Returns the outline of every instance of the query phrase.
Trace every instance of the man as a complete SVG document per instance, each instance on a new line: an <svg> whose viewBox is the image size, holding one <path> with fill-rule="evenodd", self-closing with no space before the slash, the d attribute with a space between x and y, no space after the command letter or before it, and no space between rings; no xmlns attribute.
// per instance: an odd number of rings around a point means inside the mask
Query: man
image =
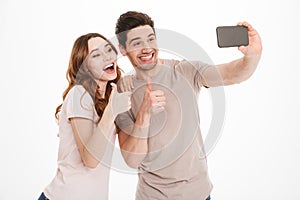
<svg viewBox="0 0 300 200"><path fill-rule="evenodd" d="M119 47L122 55L127 56L135 69L133 80L134 87L131 102L131 110L118 116L116 121L119 128L119 141L124 159L129 166L139 170L139 179L136 194L136 200L155 199L164 199L201 200L210 199L212 185L208 175L206 158L199 124L198 97L201 87L214 87L239 83L249 78L255 70L259 62L262 50L261 40L256 30L249 24L245 22L237 24L248 27L249 45L238 48L245 56L229 63L212 66L198 61L182 61L162 59L158 58L158 50L153 20L146 14L133 11L129 11L121 15L117 22L115 32L119 42Z"/></svg>

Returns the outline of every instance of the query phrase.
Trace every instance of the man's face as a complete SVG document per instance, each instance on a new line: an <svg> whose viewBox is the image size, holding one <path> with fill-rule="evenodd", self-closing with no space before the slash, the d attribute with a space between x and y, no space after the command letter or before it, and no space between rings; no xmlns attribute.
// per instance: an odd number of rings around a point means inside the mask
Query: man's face
<svg viewBox="0 0 300 200"><path fill-rule="evenodd" d="M152 28L148 25L143 25L145 26L140 26L133 29L127 32L126 49L123 48L125 47L120 47L121 52L124 56L126 55L129 59L134 67L137 67L144 70L150 70L157 64L158 56L158 52L156 38L155 34Z"/></svg>

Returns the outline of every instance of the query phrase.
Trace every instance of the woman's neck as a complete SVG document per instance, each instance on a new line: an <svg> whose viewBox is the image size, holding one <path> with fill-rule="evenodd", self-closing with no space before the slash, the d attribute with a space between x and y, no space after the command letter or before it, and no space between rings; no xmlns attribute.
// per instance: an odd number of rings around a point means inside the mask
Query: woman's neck
<svg viewBox="0 0 300 200"><path fill-rule="evenodd" d="M98 80L97 83L98 87L98 91L103 99L104 98L105 98L106 87L107 85L107 81L102 81Z"/></svg>

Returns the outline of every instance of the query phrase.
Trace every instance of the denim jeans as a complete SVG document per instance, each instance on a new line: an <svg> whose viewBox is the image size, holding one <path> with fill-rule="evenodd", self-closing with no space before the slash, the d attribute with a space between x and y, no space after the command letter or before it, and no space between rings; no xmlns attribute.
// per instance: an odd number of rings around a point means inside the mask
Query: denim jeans
<svg viewBox="0 0 300 200"><path fill-rule="evenodd" d="M39 198L38 200L50 200L43 194L45 193L42 193ZM207 200L211 200L210 196L209 196L205 199Z"/></svg>
<svg viewBox="0 0 300 200"><path fill-rule="evenodd" d="M38 199L39 200L49 200L44 194L43 192Z"/></svg>

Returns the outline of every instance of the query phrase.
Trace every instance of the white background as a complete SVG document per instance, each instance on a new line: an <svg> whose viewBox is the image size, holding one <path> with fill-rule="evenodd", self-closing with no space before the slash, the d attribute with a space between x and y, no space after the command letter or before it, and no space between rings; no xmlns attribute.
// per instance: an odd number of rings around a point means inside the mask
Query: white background
<svg viewBox="0 0 300 200"><path fill-rule="evenodd" d="M300 3L295 0L266 0L188 1L145 1L141 0L103 1L97 0L76 1L0 0L0 55L1 60L0 87L1 91L0 118L1 127L0 154L1 163L0 172L0 200L36 199L55 175L58 140L56 136L58 129L54 117L54 112L57 105L61 103L61 95L67 84L65 77L69 57L73 43L78 36L90 32L98 32L110 38L114 36L114 26L119 15L128 10L135 10L148 13L154 20L157 28L169 29L183 34L202 46L215 63L229 62L242 56L236 48L221 49L217 47L215 29L218 25L234 25L239 21L249 21L259 32L263 42L263 54L257 70L247 82L225 88L226 102L226 118L221 136L215 148L208 156L209 171L214 187L211 197L215 200L237 200L270 199L275 200L288 199L295 200L300 199L300 144L300 129L298 125L300 121L299 68L299 17ZM134 200L136 176L122 173L112 170L110 200ZM204 136L207 130L211 108L208 90L203 90L200 99L202 126ZM127 72L131 67L119 65Z"/></svg>

